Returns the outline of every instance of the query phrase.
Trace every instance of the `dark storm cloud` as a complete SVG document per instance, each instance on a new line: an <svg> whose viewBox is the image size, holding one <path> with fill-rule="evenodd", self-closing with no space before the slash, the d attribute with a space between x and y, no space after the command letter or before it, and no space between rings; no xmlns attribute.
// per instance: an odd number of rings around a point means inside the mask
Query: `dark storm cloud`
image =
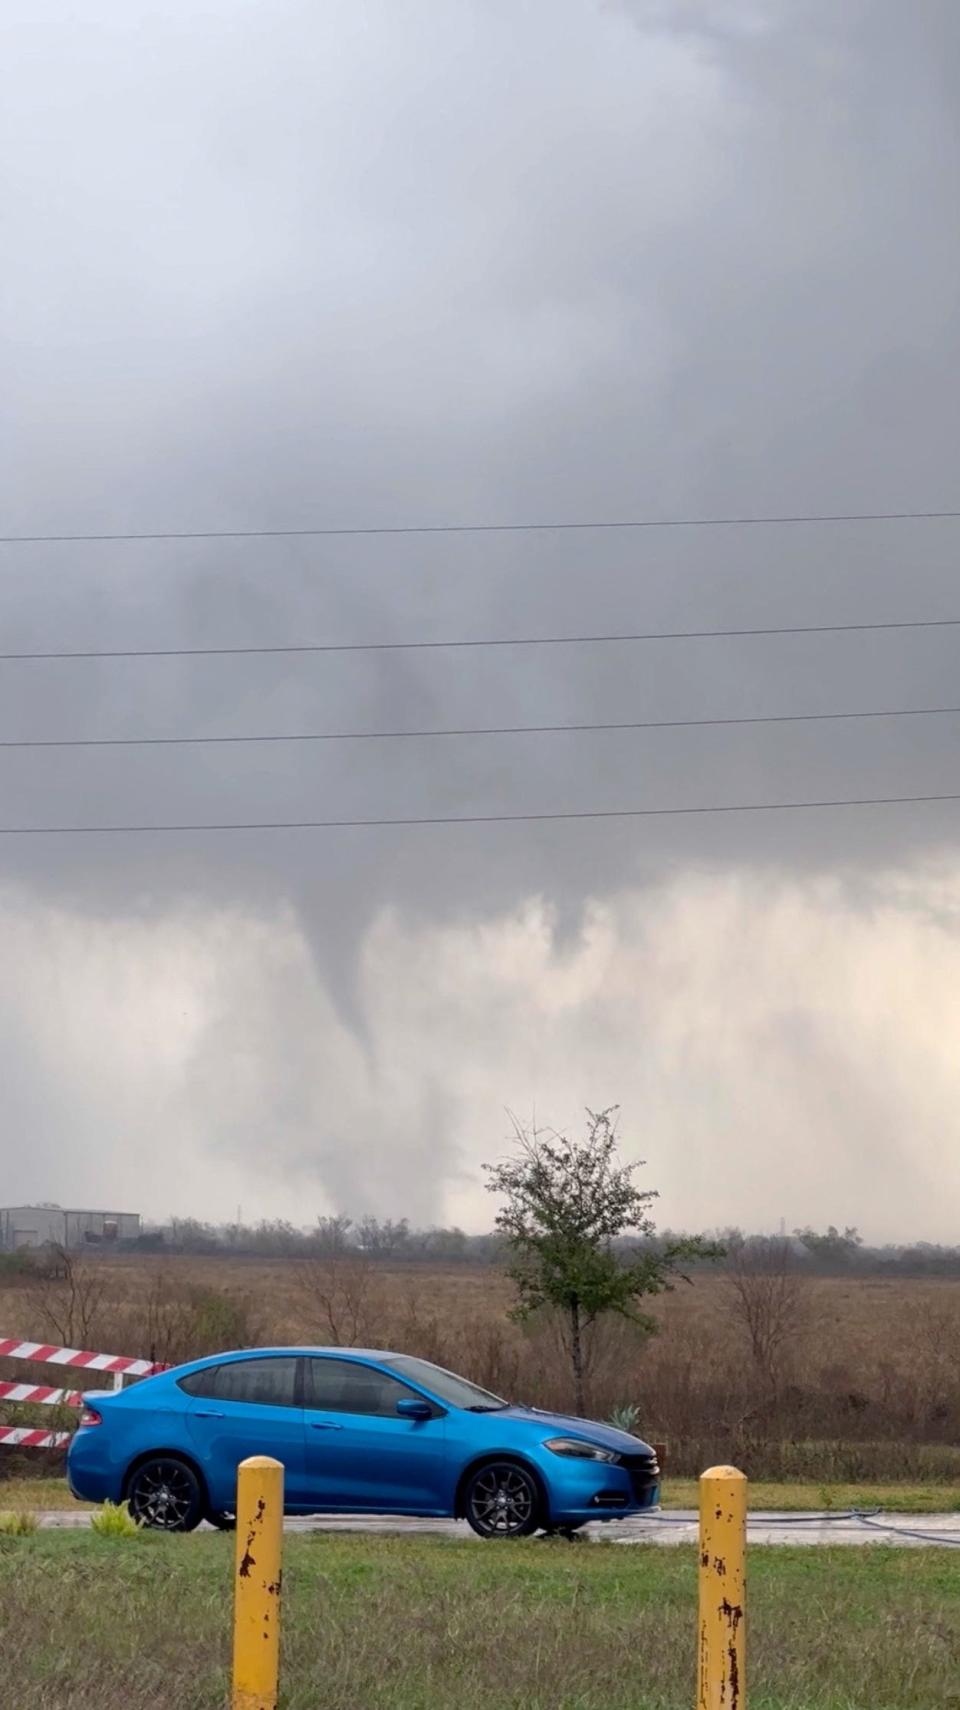
<svg viewBox="0 0 960 1710"><path fill-rule="evenodd" d="M234 7L12 6L7 24L4 533L938 509L956 504L958 272L955 8L944 4L595 4L287 4ZM812 528L2 547L4 647L238 644L955 617L958 523L817 526ZM0 727L11 736L153 734L687 717L957 703L956 638L945 632L506 652L9 665L0 671ZM960 787L954 719L878 723L282 748L8 751L0 759L6 825L537 811L948 791ZM957 847L958 810L951 806L707 821L0 843L9 880L105 919L156 918L184 902L295 909L338 1013L363 1040L357 948L375 912L392 905L425 924L487 917L539 892L574 934L587 900L695 863L854 871L866 897L871 869ZM336 1183L336 1147L326 1136L325 1179Z"/></svg>

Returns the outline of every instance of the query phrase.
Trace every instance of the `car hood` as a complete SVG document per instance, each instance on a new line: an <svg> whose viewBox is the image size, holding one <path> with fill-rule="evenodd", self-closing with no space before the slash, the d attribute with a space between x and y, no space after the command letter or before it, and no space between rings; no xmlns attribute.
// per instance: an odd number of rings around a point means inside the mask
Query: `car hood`
<svg viewBox="0 0 960 1710"><path fill-rule="evenodd" d="M514 1419L543 1426L545 1433L571 1435L624 1454L650 1451L650 1447L644 1440L602 1422L512 1405L504 1410L498 1410L489 1417L499 1420Z"/></svg>

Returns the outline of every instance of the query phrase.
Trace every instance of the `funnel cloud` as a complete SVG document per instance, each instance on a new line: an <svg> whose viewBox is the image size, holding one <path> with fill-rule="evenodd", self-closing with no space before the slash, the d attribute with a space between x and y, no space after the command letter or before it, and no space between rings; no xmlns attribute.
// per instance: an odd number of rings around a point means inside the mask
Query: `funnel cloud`
<svg viewBox="0 0 960 1710"><path fill-rule="evenodd" d="M956 216L959 16L946 0L723 0L448 0L208 3L200 13L94 0L69 18L50 0L11 0L2 153L8 261L3 282L2 532L6 537L957 511L960 232ZM266 832L0 837L0 1152L7 1200L124 1201L147 1214L311 1218L334 1210L487 1226L480 1165L505 1145L505 1106L562 1125L618 1100L626 1152L644 1158L672 1226L856 1223L870 1238L956 1238L960 1120L952 1015L960 988L960 803L721 816ZM0 544L3 652L424 640L956 619L959 521L942 519L784 525ZM539 648L0 663L0 738L8 741L711 719L960 706L957 630L949 628ZM906 718L339 743L127 748L0 748L0 825L19 827L529 814L959 793L958 714Z"/></svg>

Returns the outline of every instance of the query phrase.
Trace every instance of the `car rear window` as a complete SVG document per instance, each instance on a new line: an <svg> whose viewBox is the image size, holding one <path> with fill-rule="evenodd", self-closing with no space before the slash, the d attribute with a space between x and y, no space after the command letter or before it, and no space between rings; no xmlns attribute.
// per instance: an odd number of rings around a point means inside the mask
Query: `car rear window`
<svg viewBox="0 0 960 1710"><path fill-rule="evenodd" d="M295 1356L278 1356L230 1362L189 1374L179 1380L179 1387L192 1396L250 1404L289 1407L298 1406L296 1386L297 1360Z"/></svg>
<svg viewBox="0 0 960 1710"><path fill-rule="evenodd" d="M190 1373L177 1380L178 1387L189 1395L212 1398L216 1396L219 1373L222 1368L214 1366Z"/></svg>

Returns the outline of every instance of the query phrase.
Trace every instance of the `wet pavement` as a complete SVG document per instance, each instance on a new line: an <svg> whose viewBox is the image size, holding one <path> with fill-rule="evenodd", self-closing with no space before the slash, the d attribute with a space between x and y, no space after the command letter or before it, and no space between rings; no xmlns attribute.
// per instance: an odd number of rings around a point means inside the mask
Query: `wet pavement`
<svg viewBox="0 0 960 1710"><path fill-rule="evenodd" d="M960 1545L960 1514L899 1515L895 1514L782 1514L757 1512L749 1517L748 1534L750 1544L803 1546L888 1544L897 1546ZM475 1537L464 1522L384 1516L356 1516L348 1517L290 1517L284 1527L290 1533L348 1533L406 1536L423 1535L467 1539ZM697 1515L692 1511L670 1511L663 1514L587 1526L579 1536L587 1541L621 1544L679 1545L697 1542ZM42 1527L72 1529L89 1526L90 1512L74 1510L37 1515Z"/></svg>

